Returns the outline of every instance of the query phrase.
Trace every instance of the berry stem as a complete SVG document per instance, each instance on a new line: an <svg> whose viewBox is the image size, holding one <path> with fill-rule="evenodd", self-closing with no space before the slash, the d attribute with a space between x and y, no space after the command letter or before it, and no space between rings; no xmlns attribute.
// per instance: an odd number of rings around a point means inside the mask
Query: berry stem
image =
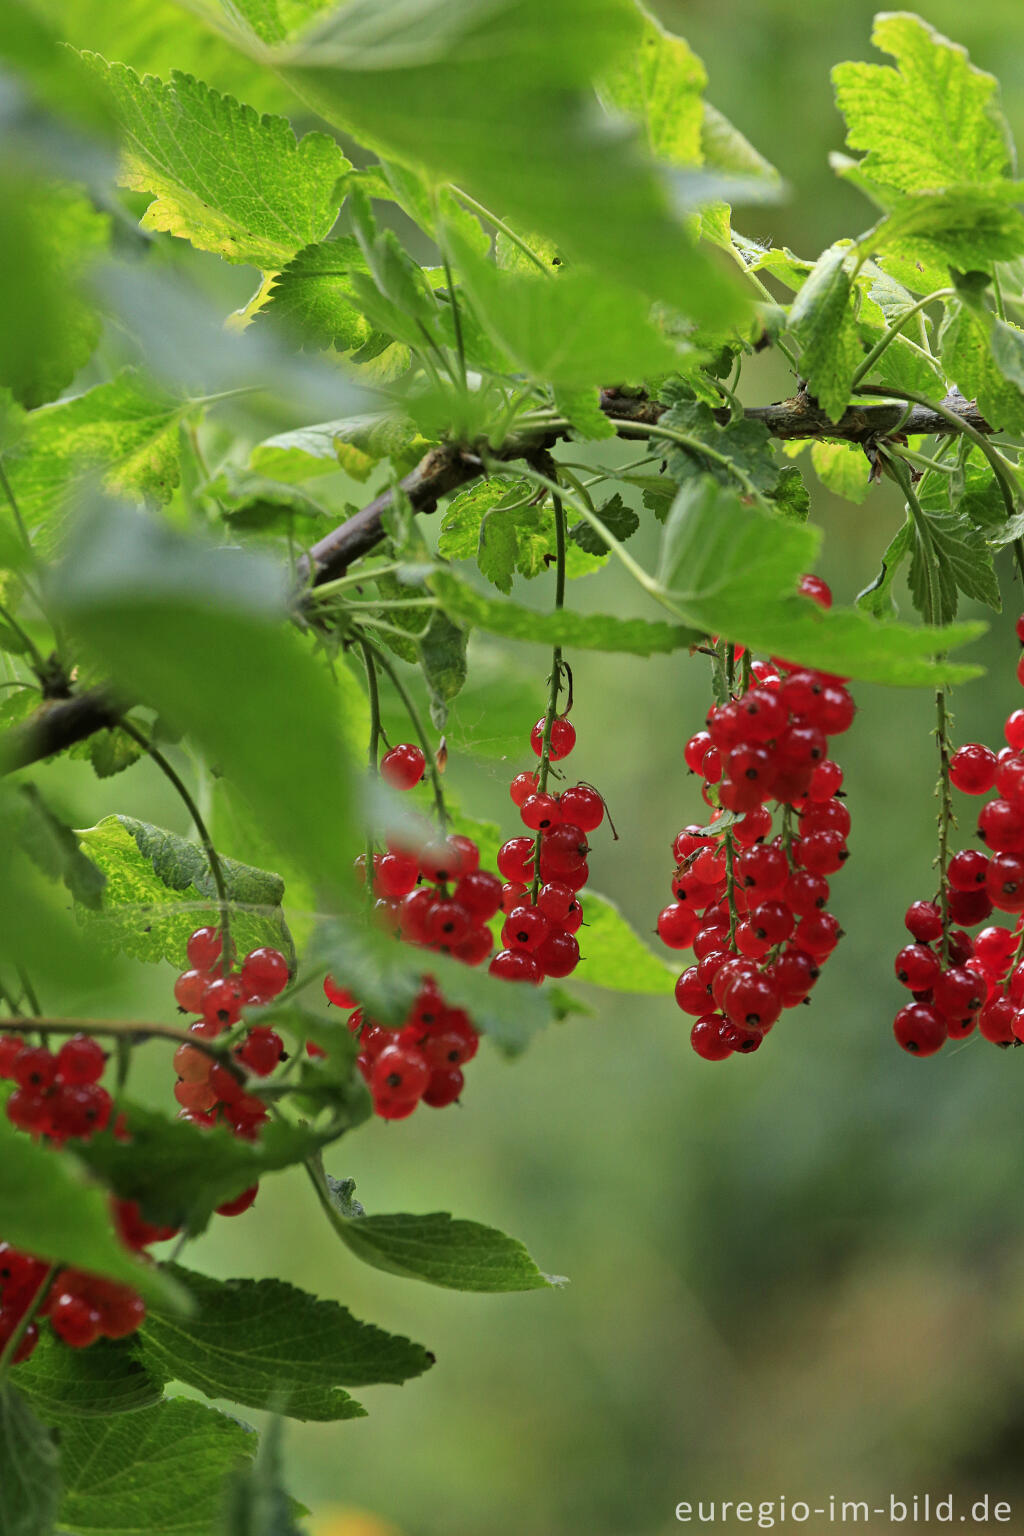
<svg viewBox="0 0 1024 1536"><path fill-rule="evenodd" d="M550 268L517 232L473 197L458 187L452 186L450 190L456 198L509 240L513 244L546 276L552 276Z"/></svg>
<svg viewBox="0 0 1024 1536"><path fill-rule="evenodd" d="M548 700L545 716L538 776L538 793L545 793L549 776L552 727L558 711L558 702L564 666L561 647L557 644L553 648ZM553 494L552 499L554 514L556 553L556 576L554 606L556 613L564 608L566 573L566 523L563 500L560 494ZM538 830L535 840L534 863L533 900L536 904L541 884L540 867L542 831Z"/></svg>
<svg viewBox="0 0 1024 1536"><path fill-rule="evenodd" d="M387 657L364 633L359 634L360 645L367 647L378 666L386 673L396 690L406 710L426 760L431 779L438 818L442 832L447 833L449 819L435 753L430 738L425 730L418 710L407 689Z"/></svg>
<svg viewBox="0 0 1024 1536"><path fill-rule="evenodd" d="M947 706L946 690L939 688L936 693L936 722L935 735L938 746L940 771L936 792L939 801L938 822L938 849L935 864L939 872L940 884L938 898L942 916L942 930L941 951L944 965L949 965L949 898L947 876L949 853L949 832L954 820L954 811L950 775L950 752L949 729L951 721Z"/></svg>
<svg viewBox="0 0 1024 1536"><path fill-rule="evenodd" d="M368 746L368 771L372 781L379 778L379 747L382 731L378 678L373 654L364 638L359 641L367 677L368 698L370 710L370 728ZM374 841L372 825L367 824L365 856L366 860L365 879L367 902L372 905L374 897Z"/></svg>
<svg viewBox="0 0 1024 1536"><path fill-rule="evenodd" d="M149 756L173 785L189 812L207 858L217 895L224 957L230 964L234 957L234 948L230 932L230 901L222 865L203 817L195 800L182 779L168 759L146 736L127 720L121 720L121 727Z"/></svg>
<svg viewBox="0 0 1024 1536"><path fill-rule="evenodd" d="M0 1382L6 1379L16 1354L22 1341L44 1302L59 1272L60 1265L54 1261L50 1266L35 1293L30 1304L21 1315L12 1333L6 1342L0 1355Z"/></svg>

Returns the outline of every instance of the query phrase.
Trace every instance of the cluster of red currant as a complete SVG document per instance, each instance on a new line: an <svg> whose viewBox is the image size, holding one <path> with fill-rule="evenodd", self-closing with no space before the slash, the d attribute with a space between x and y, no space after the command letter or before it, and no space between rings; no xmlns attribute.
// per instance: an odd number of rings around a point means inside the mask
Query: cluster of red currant
<svg viewBox="0 0 1024 1536"><path fill-rule="evenodd" d="M73 1269L61 1269L47 1286L50 1266L41 1259L0 1242L0 1349L8 1344L30 1312L33 1317L23 1331L12 1358L17 1364L31 1356L40 1335L36 1315L47 1318L56 1336L74 1349L88 1347L100 1337L119 1338L134 1332L145 1318L145 1302L129 1287ZM15 1085L6 1102L6 1113L14 1126L58 1148L69 1140L84 1140L105 1129L111 1121L114 1101L100 1082L106 1063L106 1054L96 1040L80 1033L65 1041L55 1053L11 1035L0 1036L0 1078ZM113 1202L115 1222L121 1202Z"/></svg>
<svg viewBox="0 0 1024 1536"><path fill-rule="evenodd" d="M234 1070L188 1043L178 1047L173 1060L178 1079L173 1091L180 1108L178 1117L200 1125L227 1124L238 1137L256 1139L269 1114L262 1100L246 1091L247 1073L259 1078L269 1076L286 1057L284 1043L276 1031L265 1026L253 1026L233 1050ZM200 1039L213 1039L240 1022L244 1007L264 1006L278 996L287 984L290 970L285 955L267 945L249 952L235 970L223 965L223 938L219 929L205 926L193 932L187 943L188 969L178 976L174 988L174 996L182 1012L202 1015L189 1029ZM237 1215L248 1209L256 1198L257 1186L253 1186L217 1209L220 1215Z"/></svg>
<svg viewBox="0 0 1024 1536"><path fill-rule="evenodd" d="M777 660L751 662L749 687L710 710L706 728L688 740L684 756L689 769L703 778L703 798L713 811L708 827L688 826L674 840L673 902L659 913L657 933L672 950L693 949L697 961L681 973L674 993L681 1009L695 1018L690 1039L696 1054L709 1061L756 1050L783 1010L804 1002L842 934L837 919L827 911L829 879L846 861L850 815L841 797L842 769L828 755L828 740L850 728L856 707L842 679ZM832 593L819 578L804 577L800 591L826 608ZM772 838L774 814L782 811L782 830Z"/></svg>
<svg viewBox="0 0 1024 1536"><path fill-rule="evenodd" d="M14 1351L14 1364L29 1358L38 1343L39 1329L36 1316L46 1318L58 1338L71 1348L86 1348L102 1337L116 1339L128 1336L139 1328L146 1317L145 1301L128 1286L70 1268L59 1270L41 1298L50 1271L47 1263L0 1242L0 1348L11 1340L27 1313L34 1313Z"/></svg>
<svg viewBox="0 0 1024 1536"><path fill-rule="evenodd" d="M501 934L503 949L490 961L491 975L538 984L546 977L563 979L574 971L581 957L576 935L584 919L579 894L589 878L587 834L601 825L605 812L603 797L590 786L580 783L553 794L541 787L539 772L526 770L513 777L509 793L531 835L514 837L501 846L497 856L498 868L506 883L501 892L501 906L506 915ZM550 726L548 763L563 761L575 747L576 731L567 717L555 717ZM545 720L541 718L531 732L530 743L535 755L542 756Z"/></svg>
<svg viewBox="0 0 1024 1536"><path fill-rule="evenodd" d="M402 1025L396 1029L367 1020L350 993L329 975L324 982L325 995L333 1005L351 1010L347 1025L360 1042L357 1064L372 1093L376 1113L386 1119L402 1119L410 1115L421 1101L434 1108L443 1108L459 1099L464 1085L463 1066L476 1055L480 1038L465 1010L447 1007L433 977L426 977Z"/></svg>
<svg viewBox="0 0 1024 1536"><path fill-rule="evenodd" d="M401 836L389 836L385 853L374 853L371 879L376 921L401 941L450 956L472 967L484 963L494 948L489 924L500 909L502 885L497 876L480 867L479 846L468 836L453 834L415 846ZM401 1025L389 1028L365 1014L356 997L330 974L323 985L329 1003L349 1011L347 1025L359 1042L358 1066L371 1091L376 1113L386 1119L404 1119L422 1102L438 1109L458 1100L464 1085L462 1066L476 1054L479 1036L466 1012L446 1006L434 979L424 974L420 990ZM420 747L404 742L390 749L381 760L381 774L394 789L406 791L418 785L425 771L425 757ZM366 860L359 858L356 868L365 880ZM324 1052L312 1043L306 1048L314 1057Z"/></svg>
<svg viewBox="0 0 1024 1536"><path fill-rule="evenodd" d="M989 852L971 848L957 853L949 861L937 900L912 902L904 918L913 942L901 948L895 959L896 978L912 992L912 1001L898 1011L893 1025L897 1041L908 1053L923 1056L935 1054L948 1039L963 1039L977 1028L982 1037L1002 1047L1024 1043L1024 916L1018 916L1013 928L989 925L973 938L964 930L986 922L994 910L1013 915L1024 914L1024 709L1011 712L1004 724L1005 745L997 752L982 743L968 743L951 756L948 778L955 788L968 795L996 794L980 807L976 833ZM1017 620L1017 636L1024 645L1024 617ZM1017 678L1024 684L1024 656L1017 664Z"/></svg>

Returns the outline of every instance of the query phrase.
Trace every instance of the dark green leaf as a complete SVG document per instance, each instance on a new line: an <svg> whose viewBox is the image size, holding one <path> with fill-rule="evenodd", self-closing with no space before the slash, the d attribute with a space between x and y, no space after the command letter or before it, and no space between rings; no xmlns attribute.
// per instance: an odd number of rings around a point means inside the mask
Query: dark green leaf
<svg viewBox="0 0 1024 1536"><path fill-rule="evenodd" d="M57 1448L49 1431L38 1420L19 1392L9 1384L0 1382L0 1536L51 1536L60 1496L60 1479Z"/></svg>
<svg viewBox="0 0 1024 1536"><path fill-rule="evenodd" d="M624 503L620 495L616 493L596 511L601 522L619 542L625 542L639 527L639 516ZM572 540L588 553L596 555L607 554L607 546L589 523L579 522L568 531Z"/></svg>
<svg viewBox="0 0 1024 1536"><path fill-rule="evenodd" d="M188 1318L152 1308L138 1337L139 1355L146 1368L166 1381L182 1381L210 1398L220 1398L304 1420L335 1420L362 1416L365 1411L340 1386L365 1386L385 1382L400 1383L428 1370L433 1358L417 1344L357 1320L334 1301L320 1300L282 1281L241 1279L221 1281L171 1265L170 1272L195 1303Z"/></svg>
<svg viewBox="0 0 1024 1536"><path fill-rule="evenodd" d="M275 278L268 302L260 311L259 324L265 319L285 327L297 345L317 349L355 350L369 340L373 329L354 300L353 272L367 273L368 269L356 240L349 236L319 244L311 245L300 251Z"/></svg>
<svg viewBox="0 0 1024 1536"><path fill-rule="evenodd" d="M810 508L810 496L799 469L794 465L782 468L777 486L767 493L769 499L775 503L780 513L798 521L806 521Z"/></svg>
<svg viewBox="0 0 1024 1536"><path fill-rule="evenodd" d="M921 538L916 525L909 576L910 589L918 611L926 615L930 603L934 609L934 620L946 624L957 615L958 591L997 610L1001 609L1001 598L991 550L983 532L961 514L952 512L925 512L928 531L927 542Z"/></svg>
<svg viewBox="0 0 1024 1536"><path fill-rule="evenodd" d="M430 695L430 713L434 724L439 731L443 731L447 717L447 706L460 690L467 676L466 657L468 630L456 622L445 612L433 611L426 632L418 642L418 656Z"/></svg>
<svg viewBox="0 0 1024 1536"><path fill-rule="evenodd" d="M256 1453L257 1435L242 1423L193 1401L176 1398L130 1415L69 1420L61 1425L61 1471L64 1488L60 1509L60 1530L80 1536L208 1536L219 1527L227 1477Z"/></svg>
<svg viewBox="0 0 1024 1536"><path fill-rule="evenodd" d="M914 540L913 525L909 517L894 537L883 554L880 571L872 583L861 591L856 598L856 605L877 618L885 618L894 615L897 610L892 594L893 583L903 562L911 552Z"/></svg>
<svg viewBox="0 0 1024 1536"><path fill-rule="evenodd" d="M80 1416L103 1416L134 1411L151 1406L162 1397L162 1384L136 1357L134 1341L102 1339L86 1350L71 1350L48 1329L43 1329L31 1359L17 1368L18 1387L28 1398L37 1412L48 1421Z"/></svg>

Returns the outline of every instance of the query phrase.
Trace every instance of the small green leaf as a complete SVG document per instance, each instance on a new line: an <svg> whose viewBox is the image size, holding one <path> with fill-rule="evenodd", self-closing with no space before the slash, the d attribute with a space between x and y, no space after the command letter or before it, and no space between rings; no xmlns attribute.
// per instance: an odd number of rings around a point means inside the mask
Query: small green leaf
<svg viewBox="0 0 1024 1536"><path fill-rule="evenodd" d="M133 1411L151 1406L161 1399L162 1382L149 1373L136 1357L135 1341L101 1339L87 1350L71 1350L48 1329L43 1329L30 1359L18 1367L18 1387L29 1399L36 1411L47 1421L80 1416L104 1416Z"/></svg>
<svg viewBox="0 0 1024 1536"><path fill-rule="evenodd" d="M807 519L810 508L810 496L799 469L795 466L787 466L781 470L778 483L774 490L767 492L768 499L774 502L781 514L801 522Z"/></svg>
<svg viewBox="0 0 1024 1536"><path fill-rule="evenodd" d="M370 339L373 329L356 303L353 273L368 274L368 268L356 240L349 236L304 247L277 275L271 288L268 303L261 308L256 324L268 322L283 326L298 346L319 350L334 348L339 351L356 350Z"/></svg>
<svg viewBox="0 0 1024 1536"><path fill-rule="evenodd" d="M482 326L515 362L533 377L545 383L568 388L603 385L609 378L638 383L646 376L671 371L677 360L676 351L651 323L648 304L643 295L583 269L566 270L547 280L502 270L478 256L463 243L452 240L464 284Z"/></svg>
<svg viewBox="0 0 1024 1536"><path fill-rule="evenodd" d="M857 504L863 503L871 488L869 463L862 448L853 444L817 442L811 445L811 457L814 469L822 483L833 493Z"/></svg>
<svg viewBox="0 0 1024 1536"><path fill-rule="evenodd" d="M123 730L116 727L98 732L70 749L68 755L73 758L82 758L90 763L97 777L101 779L109 778L131 767L143 754L143 748Z"/></svg>
<svg viewBox="0 0 1024 1536"><path fill-rule="evenodd" d="M275 1279L217 1280L173 1265L169 1271L194 1301L189 1317L151 1308L138 1338L139 1357L147 1369L164 1380L184 1382L210 1398L222 1398L254 1408L271 1409L294 1419L327 1421L363 1416L365 1412L341 1387L404 1382L430 1367L433 1357L413 1342L357 1320L347 1309Z"/></svg>
<svg viewBox="0 0 1024 1536"><path fill-rule="evenodd" d="M620 495L616 493L596 511L601 522L620 543L625 541L639 528L639 516L624 503ZM581 522L570 528L569 537L589 554L602 555L607 554L607 546L589 523Z"/></svg>
<svg viewBox="0 0 1024 1536"><path fill-rule="evenodd" d="M436 729L443 731L447 717L447 706L457 695L466 679L468 630L456 622L446 612L436 611L431 614L426 632L418 642L417 647L420 664L429 692L431 717Z"/></svg>
<svg viewBox="0 0 1024 1536"><path fill-rule="evenodd" d="M897 607L892 595L893 583L904 561L910 553L914 542L913 522L908 518L891 541L883 555L880 570L874 581L861 591L856 598L856 606L878 618L890 617L896 613Z"/></svg>
<svg viewBox="0 0 1024 1536"><path fill-rule="evenodd" d="M666 623L565 610L559 612L539 613L512 602L489 599L449 572L434 571L429 578L430 586L454 618L468 627L479 628L510 638L544 644L643 655L665 653L694 644L703 637L704 632Z"/></svg>
<svg viewBox="0 0 1024 1536"><path fill-rule="evenodd" d="M120 182L132 190L154 195L142 221L143 227L172 233L231 262L247 263L271 272L279 269L298 251L327 235L337 216L339 201L335 186L351 165L331 136L313 132L297 142L287 119L261 115L188 75L174 71L167 82L148 74L142 81L126 64L108 63L97 54L84 53L84 63L108 88L124 142Z"/></svg>
<svg viewBox="0 0 1024 1536"><path fill-rule="evenodd" d="M845 264L850 254L848 247L836 244L823 254L801 288L790 310L789 329L800 348L800 360L809 391L815 396L832 421L838 422L848 405L853 376L863 355L851 304L852 286Z"/></svg>
<svg viewBox="0 0 1024 1536"><path fill-rule="evenodd" d="M218 1529L227 1478L256 1453L256 1433L238 1421L192 1401L175 1398L129 1415L68 1420L61 1425L60 1461L63 1490L59 1518L60 1530L79 1536L205 1536Z"/></svg>
<svg viewBox="0 0 1024 1536"><path fill-rule="evenodd" d="M989 184L1003 177L1010 159L1008 131L998 105L998 84L992 76L971 65L967 53L916 16L906 12L883 12L876 16L872 42L897 60L899 69L862 63L842 63L833 70L837 104L847 120L847 141L852 149L868 151L859 165L864 175L880 186L909 192L932 191L957 183Z"/></svg>
<svg viewBox="0 0 1024 1536"><path fill-rule="evenodd" d="M338 1201L335 1206L337 1231L354 1254L375 1269L450 1289L480 1292L524 1291L560 1284L560 1279L542 1274L522 1244L495 1229L474 1222L454 1219L449 1214L353 1216Z"/></svg>
<svg viewBox="0 0 1024 1536"><path fill-rule="evenodd" d="M948 302L939 337L939 348L944 371L966 397L975 399L986 418L997 430L1024 431L1024 367L1020 356L1023 338L1016 329L1000 321L979 303L971 301L966 297Z"/></svg>
<svg viewBox="0 0 1024 1536"><path fill-rule="evenodd" d="M780 473L772 440L763 423L746 418L719 424L707 403L695 400L688 386L672 380L660 397L671 404L659 423L692 439L692 446L669 441L664 446L670 474L679 484L698 476L709 475L727 485L736 485L738 472L744 477L744 485L766 493L777 489Z"/></svg>
<svg viewBox="0 0 1024 1536"><path fill-rule="evenodd" d="M978 623L931 629L877 621L862 611L833 608L825 611L796 593L801 574L814 568L821 532L811 526L769 516L755 506L747 506L711 480L691 483L680 491L664 531L659 578L682 615L706 631L801 664L842 675L901 686L928 684L976 675L976 669L949 664L945 653L984 632Z"/></svg>
<svg viewBox="0 0 1024 1536"><path fill-rule="evenodd" d="M581 951L581 964L573 979L617 991L651 995L667 995L673 991L678 972L649 949L628 923L614 903L588 888L583 896L584 924L577 936Z"/></svg>
<svg viewBox="0 0 1024 1536"><path fill-rule="evenodd" d="M577 436L584 439L596 441L615 437L615 426L611 419L601 410L599 391L595 386L577 388L555 387L553 391L555 408L567 418Z"/></svg>
<svg viewBox="0 0 1024 1536"><path fill-rule="evenodd" d="M145 961L167 960L175 966L184 966L186 941L196 927L219 923L215 884L204 849L176 834L121 815L113 815L77 835L81 847L106 881L95 917L86 919L97 934L121 951ZM281 907L285 885L279 876L222 857L221 863L228 895L232 903L232 933L240 954L267 943L291 956L294 950Z"/></svg>
<svg viewBox="0 0 1024 1536"><path fill-rule="evenodd" d="M0 1384L0 1536L51 1536L60 1498L60 1475L57 1447L51 1434L37 1418L20 1393L6 1381Z"/></svg>

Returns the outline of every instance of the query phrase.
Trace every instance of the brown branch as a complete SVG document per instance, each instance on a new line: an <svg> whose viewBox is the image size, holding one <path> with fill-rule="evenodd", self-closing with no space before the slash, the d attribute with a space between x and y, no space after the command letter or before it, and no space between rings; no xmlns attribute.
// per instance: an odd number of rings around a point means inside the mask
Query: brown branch
<svg viewBox="0 0 1024 1536"><path fill-rule="evenodd" d="M863 402L849 407L838 423L833 423L812 397L802 392L792 398L744 410L745 418L762 422L770 434L778 439L838 440L866 446L898 429L901 435L950 434L953 429L948 418L921 406ZM10 732L3 743L0 772L8 772L47 757L118 723L120 713L107 688L99 687L67 699L47 703L30 720ZM297 565L302 587L316 586L342 576L355 561L375 547L384 536L383 520L395 501L395 489L388 489L317 543ZM479 456L458 445L442 445L433 449L397 487L417 513L433 513L440 499L484 473ZM600 407L614 421L655 424L667 408L651 398L610 389L601 392ZM492 460L541 459L563 433L551 431L528 439L513 439L488 454ZM942 403L967 424L986 434L993 430L974 404L954 390ZM730 418L727 407L713 413L723 425Z"/></svg>
<svg viewBox="0 0 1024 1536"><path fill-rule="evenodd" d="M107 688L100 686L68 698L45 702L31 718L8 733L0 748L0 771L9 772L60 752L99 731L117 724L120 712Z"/></svg>

